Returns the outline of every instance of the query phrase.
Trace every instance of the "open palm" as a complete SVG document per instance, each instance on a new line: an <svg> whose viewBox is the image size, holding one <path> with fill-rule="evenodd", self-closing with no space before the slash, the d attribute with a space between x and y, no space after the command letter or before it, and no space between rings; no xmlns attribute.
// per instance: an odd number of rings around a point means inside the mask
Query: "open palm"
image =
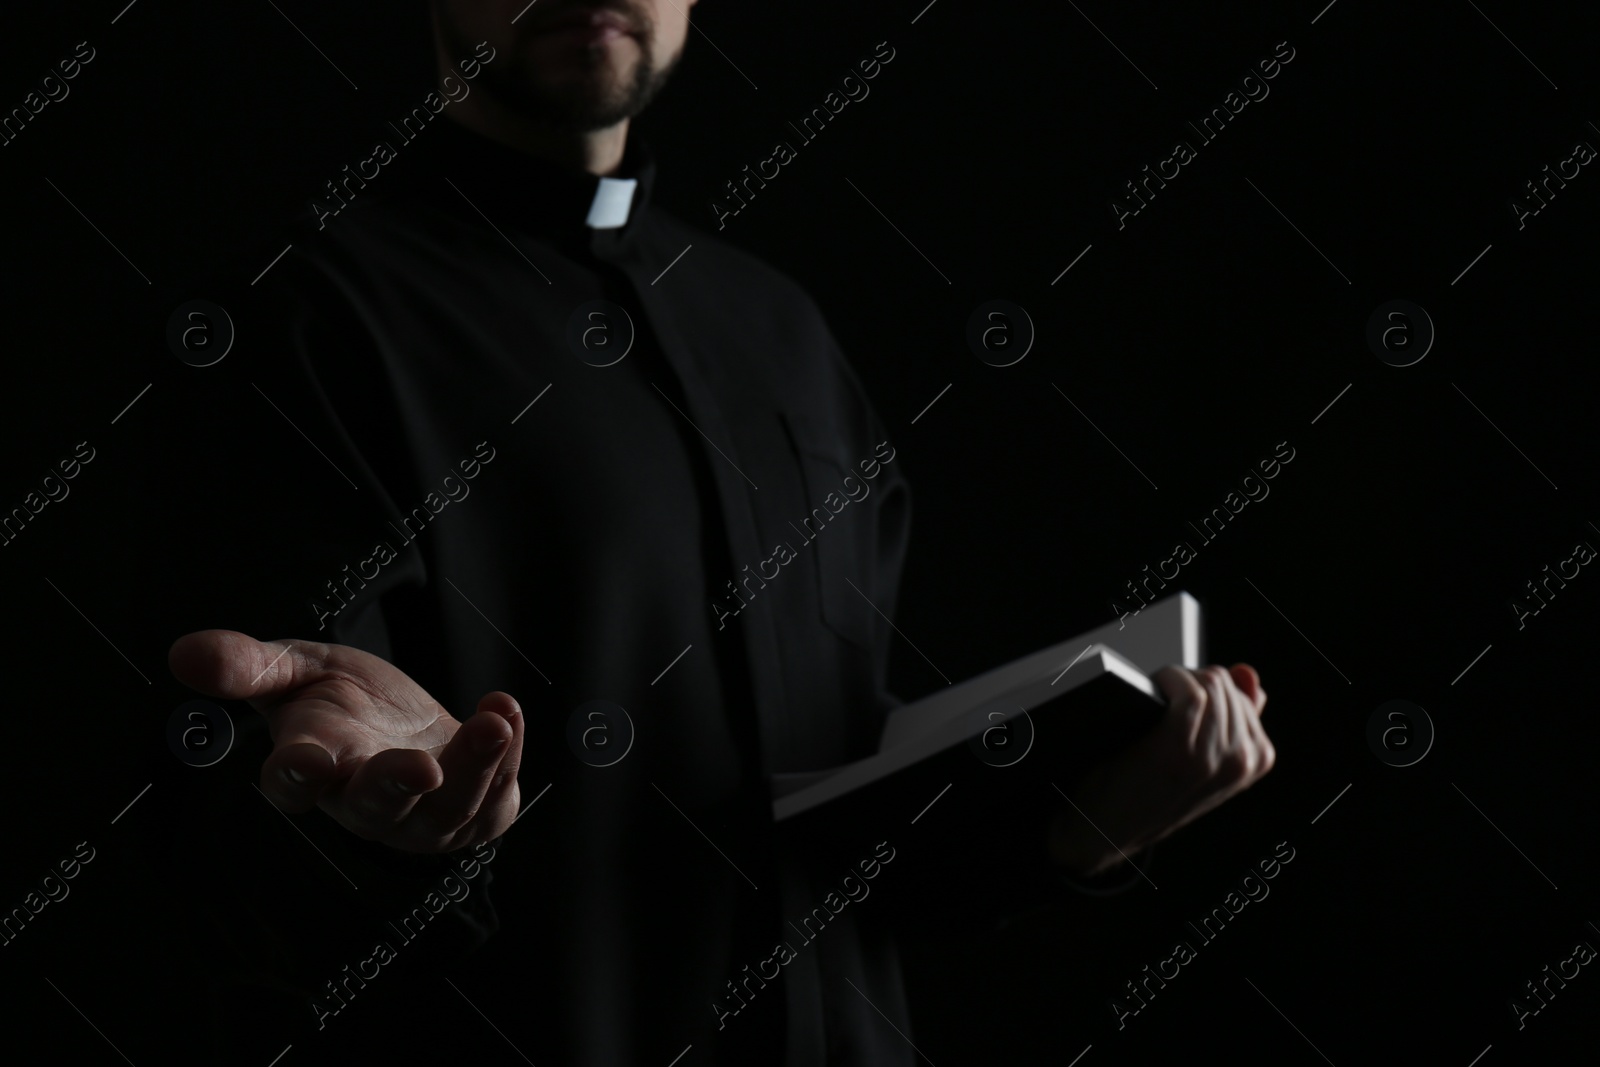
<svg viewBox="0 0 1600 1067"><path fill-rule="evenodd" d="M211 697L246 701L266 718L274 747L261 769L260 788L281 810L301 812L318 806L356 835L409 852L432 853L451 851L500 836L515 818L520 800L517 778L524 728L520 707L511 695L496 691L482 697L472 718L460 723L403 671L379 657L352 647L298 640L262 642L233 630L204 630L180 637L169 650L169 665L177 680Z"/></svg>

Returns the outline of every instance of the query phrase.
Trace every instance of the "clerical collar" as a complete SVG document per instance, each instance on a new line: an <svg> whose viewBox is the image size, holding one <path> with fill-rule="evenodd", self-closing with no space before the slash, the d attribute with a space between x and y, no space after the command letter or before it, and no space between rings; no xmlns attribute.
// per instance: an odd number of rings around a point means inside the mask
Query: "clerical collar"
<svg viewBox="0 0 1600 1067"><path fill-rule="evenodd" d="M624 226L628 220L634 195L639 184L636 178L615 178L603 176L598 179L598 184L585 223L593 229L615 229Z"/></svg>
<svg viewBox="0 0 1600 1067"><path fill-rule="evenodd" d="M621 165L613 176L600 177L513 149L467 128L443 115L418 136L408 184L435 203L454 202L473 218L485 218L498 227L588 244L595 240L607 249L618 250L629 242L648 206L655 169L654 155L636 132L631 130Z"/></svg>

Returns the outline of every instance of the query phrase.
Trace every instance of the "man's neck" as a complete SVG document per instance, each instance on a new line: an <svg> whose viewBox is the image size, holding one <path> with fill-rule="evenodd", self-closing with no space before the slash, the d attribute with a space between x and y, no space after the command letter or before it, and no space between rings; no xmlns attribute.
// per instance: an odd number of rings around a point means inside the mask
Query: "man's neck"
<svg viewBox="0 0 1600 1067"><path fill-rule="evenodd" d="M511 111L480 90L448 109L448 116L470 130L513 149L575 169L601 176L614 174L620 167L625 151L629 121L625 119L613 126L584 133L578 133Z"/></svg>

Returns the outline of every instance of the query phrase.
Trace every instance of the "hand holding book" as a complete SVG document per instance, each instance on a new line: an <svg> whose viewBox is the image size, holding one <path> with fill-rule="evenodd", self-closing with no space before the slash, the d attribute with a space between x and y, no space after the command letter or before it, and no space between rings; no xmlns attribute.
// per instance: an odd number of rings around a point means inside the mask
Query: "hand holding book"
<svg viewBox="0 0 1600 1067"><path fill-rule="evenodd" d="M1071 807L1051 821L1047 846L1055 863L1078 877L1092 877L1113 869L1130 855L1158 841L1260 780L1275 764L1275 751L1260 722L1267 698L1256 671L1245 663L1226 669L1213 665L1194 670L1168 665L1153 676L1168 700L1168 709L1156 726L1130 747L1092 768L1077 786Z"/></svg>

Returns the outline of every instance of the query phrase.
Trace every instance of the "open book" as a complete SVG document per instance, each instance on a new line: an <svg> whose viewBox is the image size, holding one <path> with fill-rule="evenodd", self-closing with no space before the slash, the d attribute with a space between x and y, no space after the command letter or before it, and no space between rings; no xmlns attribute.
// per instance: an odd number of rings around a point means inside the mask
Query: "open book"
<svg viewBox="0 0 1600 1067"><path fill-rule="evenodd" d="M934 763L952 764L962 758L996 767L1017 764L1027 755L1043 720L1063 717L1093 721L1073 723L1077 732L1051 727L1058 744L1069 735L1080 745L1108 746L1128 742L1165 707L1165 699L1150 677L1170 663L1193 669L1202 663L1201 605L1184 591L1147 606L1131 620L1110 623L898 708L888 716L876 755L836 769L773 776L774 818L780 822L862 789L891 783L895 777L928 777ZM953 753L964 747L973 747L975 755Z"/></svg>

